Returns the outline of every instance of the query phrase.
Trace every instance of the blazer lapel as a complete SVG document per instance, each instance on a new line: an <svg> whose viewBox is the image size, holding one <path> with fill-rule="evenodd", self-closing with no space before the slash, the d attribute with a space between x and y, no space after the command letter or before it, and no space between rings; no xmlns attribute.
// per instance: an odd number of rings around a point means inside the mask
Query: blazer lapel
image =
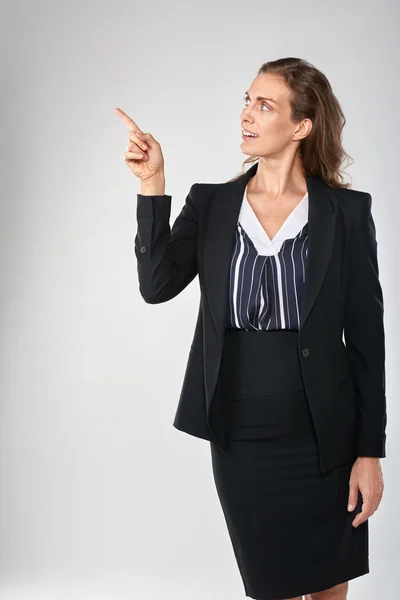
<svg viewBox="0 0 400 600"><path fill-rule="evenodd" d="M258 162L233 182L220 185L210 203L204 243L204 267L205 289L209 307L219 344L223 345L231 259L237 224L245 187L250 178L257 172ZM306 178L309 197L308 228L308 252L305 287L300 312L300 330L302 329L319 292L326 273L331 255L336 221L336 212L334 203L331 197L330 188L320 177L309 175Z"/></svg>

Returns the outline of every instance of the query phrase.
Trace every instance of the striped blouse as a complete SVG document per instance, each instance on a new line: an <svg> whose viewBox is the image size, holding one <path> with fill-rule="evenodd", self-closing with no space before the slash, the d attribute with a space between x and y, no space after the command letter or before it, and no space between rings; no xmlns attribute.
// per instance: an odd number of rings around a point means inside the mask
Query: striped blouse
<svg viewBox="0 0 400 600"><path fill-rule="evenodd" d="M299 330L300 312L308 251L308 192L289 215L275 236L270 240L247 199L246 187L236 229L234 247L231 260L228 294L228 306L225 324L227 328L251 330L289 329Z"/></svg>

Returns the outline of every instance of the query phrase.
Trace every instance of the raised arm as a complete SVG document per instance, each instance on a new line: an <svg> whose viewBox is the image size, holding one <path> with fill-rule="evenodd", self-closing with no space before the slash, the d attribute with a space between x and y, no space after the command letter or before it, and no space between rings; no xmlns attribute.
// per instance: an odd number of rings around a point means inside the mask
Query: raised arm
<svg viewBox="0 0 400 600"><path fill-rule="evenodd" d="M198 216L195 204L195 200L198 184L194 183L191 187L182 210L174 222L171 230L170 226L171 196L167 195L137 195L137 233L135 239L135 252L137 259L137 264L140 292L144 300L148 303L153 304L165 302L177 296L194 278L198 274L197 257L197 242Z"/></svg>
<svg viewBox="0 0 400 600"><path fill-rule="evenodd" d="M116 113L128 127L128 145L124 157L124 162L141 183L141 193L137 195L137 233L135 239L135 252L137 259L140 292L145 301L152 304L164 302L176 296L193 280L197 273L197 240L198 218L194 200L198 184L193 184L186 199L186 201L171 230L169 224L171 205L171 196L165 194L164 160L160 143L149 133L144 133L132 119L121 109L115 108Z"/></svg>

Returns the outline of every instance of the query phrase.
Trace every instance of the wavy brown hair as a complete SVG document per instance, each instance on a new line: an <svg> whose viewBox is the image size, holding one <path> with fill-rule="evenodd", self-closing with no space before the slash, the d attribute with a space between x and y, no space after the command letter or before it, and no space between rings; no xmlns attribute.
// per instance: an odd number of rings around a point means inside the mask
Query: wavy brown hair
<svg viewBox="0 0 400 600"><path fill-rule="evenodd" d="M346 120L340 104L333 92L331 85L327 78L320 70L304 59L289 57L263 63L256 76L266 73L271 73L282 77L291 90L290 100L292 121L299 122L303 119L308 118L312 121L313 126L311 132L300 142L298 150L301 160L305 176L314 175L321 177L329 186L336 187L349 188L352 184L343 182L341 166L345 158L348 166L354 162L351 156L346 153L342 145L341 136ZM255 163L259 157L249 155L242 164L242 170L239 174L229 181L233 181L245 173L245 165Z"/></svg>

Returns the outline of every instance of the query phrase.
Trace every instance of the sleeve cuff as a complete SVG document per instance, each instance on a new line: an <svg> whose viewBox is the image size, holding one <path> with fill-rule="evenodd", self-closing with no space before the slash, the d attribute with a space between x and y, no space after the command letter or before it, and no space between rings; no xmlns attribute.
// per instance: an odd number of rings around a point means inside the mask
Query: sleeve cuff
<svg viewBox="0 0 400 600"><path fill-rule="evenodd" d="M157 196L145 195L137 194L137 206L136 213L138 218L143 217L152 217L156 215L160 215L170 217L171 203L172 195L163 195Z"/></svg>
<svg viewBox="0 0 400 600"><path fill-rule="evenodd" d="M386 436L380 436L382 437L375 438L359 437L357 444L357 456L365 456L378 457L382 458L386 457Z"/></svg>

